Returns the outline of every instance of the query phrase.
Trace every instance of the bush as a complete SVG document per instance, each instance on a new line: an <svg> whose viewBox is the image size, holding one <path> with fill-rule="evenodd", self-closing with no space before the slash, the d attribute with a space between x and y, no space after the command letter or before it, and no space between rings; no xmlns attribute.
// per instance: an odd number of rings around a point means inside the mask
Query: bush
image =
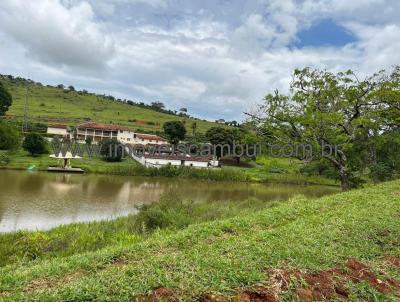
<svg viewBox="0 0 400 302"><path fill-rule="evenodd" d="M8 154L6 154L0 153L0 165L7 165L9 164L11 160Z"/></svg>
<svg viewBox="0 0 400 302"><path fill-rule="evenodd" d="M122 160L123 152L121 145L118 141L117 139L108 139L101 142L101 148L100 153L104 158L106 160L112 162L119 162Z"/></svg>
<svg viewBox="0 0 400 302"><path fill-rule="evenodd" d="M37 133L28 133L25 137L23 144L23 149L30 153L31 155L35 155L44 154L48 153L47 146L47 144L44 138L44 137Z"/></svg>
<svg viewBox="0 0 400 302"><path fill-rule="evenodd" d="M391 179L395 177L396 171L391 166L385 163L375 163L371 168L371 178L376 182L382 181L386 181Z"/></svg>
<svg viewBox="0 0 400 302"><path fill-rule="evenodd" d="M17 128L13 125L9 123L4 122L0 122L0 150L16 150L19 148L20 142L20 135Z"/></svg>
<svg viewBox="0 0 400 302"><path fill-rule="evenodd" d="M193 222L193 202L184 202L173 194L168 194L163 196L160 202L139 206L139 213L136 215L135 226L136 231L140 233L146 233L151 232L157 229L173 228L174 229L181 229L187 226Z"/></svg>
<svg viewBox="0 0 400 302"><path fill-rule="evenodd" d="M42 232L32 233L25 232L26 236L23 237L15 243L18 253L24 258L30 260L34 260L41 257L46 250L49 244L49 237L46 233Z"/></svg>

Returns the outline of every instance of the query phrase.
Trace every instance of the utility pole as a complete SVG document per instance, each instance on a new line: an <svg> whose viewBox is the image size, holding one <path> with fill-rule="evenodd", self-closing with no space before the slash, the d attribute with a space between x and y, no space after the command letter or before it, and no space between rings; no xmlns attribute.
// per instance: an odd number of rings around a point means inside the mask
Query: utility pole
<svg viewBox="0 0 400 302"><path fill-rule="evenodd" d="M24 111L23 124L22 131L23 133L28 131L28 82L26 85L26 92L25 96Z"/></svg>

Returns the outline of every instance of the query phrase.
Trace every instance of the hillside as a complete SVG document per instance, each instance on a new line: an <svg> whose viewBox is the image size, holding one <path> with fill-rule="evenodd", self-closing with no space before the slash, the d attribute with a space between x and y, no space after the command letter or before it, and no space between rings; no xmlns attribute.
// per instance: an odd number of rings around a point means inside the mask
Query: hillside
<svg viewBox="0 0 400 302"><path fill-rule="evenodd" d="M0 300L7 301L172 301L180 300L227 301L227 297L235 301L283 301L304 300L397 301L400 290L400 181L394 181L358 190L311 200L299 197L256 212L239 214L233 218L204 223L194 224L181 231L160 230L142 239L125 234L126 244L115 244L98 251L31 262L22 262L0 268ZM91 227L75 225L75 232ZM113 222L103 222L104 226ZM37 238L45 238L38 234Z"/></svg>
<svg viewBox="0 0 400 302"><path fill-rule="evenodd" d="M84 91L71 91L67 88L63 88L48 86L18 78L9 79L9 77L0 75L0 80L13 96L13 104L7 113L8 118L15 119L21 121L24 114L24 107L26 91L26 87L28 87L28 113L30 122L37 122L49 124L54 123L61 123L71 125L75 125L87 121L92 121L102 123L111 123L131 127L136 130L148 132L157 132L162 131L162 124L167 121L176 120L180 120L185 122L188 133L192 133L192 125L195 121L197 125L196 131L204 133L209 128L216 125L215 123L193 118L184 117L173 114L169 114L153 110L146 106L130 105L124 102L118 101L109 96L98 95Z"/></svg>

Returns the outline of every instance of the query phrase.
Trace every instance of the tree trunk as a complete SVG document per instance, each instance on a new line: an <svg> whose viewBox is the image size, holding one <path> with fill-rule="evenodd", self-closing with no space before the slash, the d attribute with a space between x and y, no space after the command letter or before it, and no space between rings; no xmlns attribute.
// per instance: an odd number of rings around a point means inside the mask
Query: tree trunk
<svg viewBox="0 0 400 302"><path fill-rule="evenodd" d="M240 165L240 158L241 160L240 156L237 156L236 159L236 164L239 165Z"/></svg>
<svg viewBox="0 0 400 302"><path fill-rule="evenodd" d="M342 191L349 191L350 189L350 183L349 174L346 167L342 166L339 170L339 174L341 183L341 187Z"/></svg>

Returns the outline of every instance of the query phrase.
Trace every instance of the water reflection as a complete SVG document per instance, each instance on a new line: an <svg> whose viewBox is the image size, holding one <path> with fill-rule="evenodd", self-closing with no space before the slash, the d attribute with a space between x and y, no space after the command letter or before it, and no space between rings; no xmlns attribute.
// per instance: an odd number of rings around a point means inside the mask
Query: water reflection
<svg viewBox="0 0 400 302"><path fill-rule="evenodd" d="M268 201L280 199L286 199L297 194L303 194L307 196L320 196L338 191L334 188L318 186L268 185L256 184L204 182L202 181L165 178L125 177L121 176L37 173L30 173L23 171L11 171L1 170L0 175L0 233L22 229L48 229L58 225L66 223L107 219L135 212L137 205L158 201L161 195L167 192L173 192L184 199L188 199L196 201L219 200L241 200L252 198Z"/></svg>

